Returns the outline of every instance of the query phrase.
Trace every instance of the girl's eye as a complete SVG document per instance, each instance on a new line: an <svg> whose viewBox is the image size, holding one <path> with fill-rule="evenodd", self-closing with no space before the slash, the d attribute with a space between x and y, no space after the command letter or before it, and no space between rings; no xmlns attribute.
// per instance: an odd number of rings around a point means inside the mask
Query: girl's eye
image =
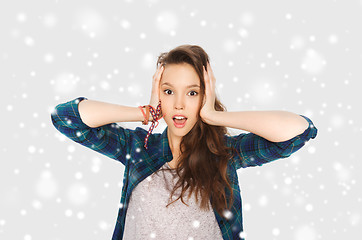
<svg viewBox="0 0 362 240"><path fill-rule="evenodd" d="M164 91L164 92L168 91L172 91L168 89L167 89L165 90ZM166 94L168 95L167 92Z"/></svg>
<svg viewBox="0 0 362 240"><path fill-rule="evenodd" d="M190 91L195 93L195 94L191 96L196 96L198 93L195 91Z"/></svg>

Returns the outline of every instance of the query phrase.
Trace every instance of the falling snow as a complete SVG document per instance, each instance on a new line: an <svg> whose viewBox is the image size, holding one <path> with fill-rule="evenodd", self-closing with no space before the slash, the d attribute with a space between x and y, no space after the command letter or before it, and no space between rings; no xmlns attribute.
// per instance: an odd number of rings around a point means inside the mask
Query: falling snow
<svg viewBox="0 0 362 240"><path fill-rule="evenodd" d="M282 1L265 2L263 6L254 2L231 2L226 5L222 2L185 2L174 4L159 0L136 1L132 0L118 1L101 6L95 0L85 4L54 0L39 9L40 1L24 4L7 3L7 7L0 7L2 17L0 61L0 76L3 82L2 106L3 139L1 146L1 161L0 239L48 239L52 240L71 239L109 239L114 229L117 211L125 207L120 201L120 193L124 185L124 165L106 156L86 148L66 137L54 128L50 116L59 114L54 105L85 95L89 99L136 107L148 103L158 54L182 44L197 44L204 48L209 55L216 80L216 94L229 111L284 110L311 117L319 131L317 139L307 143L303 148L289 157L258 167L238 170L238 178L241 191L244 231L239 233L239 238L289 240L354 239L359 236L362 222L361 203L361 163L358 151L362 130L360 108L361 73L360 68L362 54L359 25L361 21L362 1L306 1L297 6L287 5ZM143 161L140 147L135 153L126 153L125 159L135 163ZM145 127L136 121L112 126L127 128ZM195 229L203 228L200 221L194 219L188 224ZM167 126L163 119L153 133L160 133ZM75 130L74 137L85 137L88 131ZM231 211L223 211L224 218L233 219ZM149 239L158 239L157 232L149 232ZM228 128L234 136L243 130ZM64 122L70 127L75 126L72 118ZM189 235L188 240L199 239ZM145 181L153 182L150 175ZM123 151L120 145L117 154Z"/></svg>

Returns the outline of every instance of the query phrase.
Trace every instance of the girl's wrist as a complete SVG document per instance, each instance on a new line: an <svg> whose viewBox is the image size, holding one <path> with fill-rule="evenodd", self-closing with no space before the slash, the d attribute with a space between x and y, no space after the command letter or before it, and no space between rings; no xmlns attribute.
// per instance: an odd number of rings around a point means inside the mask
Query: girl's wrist
<svg viewBox="0 0 362 240"><path fill-rule="evenodd" d="M161 112L160 103L159 104L155 109L153 106L149 105L140 106L138 107L142 113L144 117L144 119L142 122L142 124L146 125L150 122L148 121L152 121L152 123L149 130L147 135L145 138L145 144L144 146L147 150L147 144L148 138L150 135L153 129L157 127L159 123L158 120L161 119L160 116Z"/></svg>
<svg viewBox="0 0 362 240"><path fill-rule="evenodd" d="M151 122L153 121L153 118L151 113L150 112L148 121Z"/></svg>
<svg viewBox="0 0 362 240"><path fill-rule="evenodd" d="M140 106L138 107L140 110L142 114L142 118L141 122L145 125L148 125L148 123L152 122L154 119L149 109L148 110L148 122L146 121L147 117L147 108L149 108L149 105L143 105L145 106ZM151 105L154 108L152 109L156 109L156 108Z"/></svg>

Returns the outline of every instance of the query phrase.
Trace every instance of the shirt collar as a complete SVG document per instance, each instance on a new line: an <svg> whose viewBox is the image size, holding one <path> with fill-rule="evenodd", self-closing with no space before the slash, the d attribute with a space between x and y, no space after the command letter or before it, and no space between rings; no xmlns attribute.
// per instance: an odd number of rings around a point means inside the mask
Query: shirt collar
<svg viewBox="0 0 362 240"><path fill-rule="evenodd" d="M167 126L161 135L160 144L160 149L162 150L162 154L163 158L165 158L167 162L171 161L173 157L172 152L170 148L168 138L167 136L168 126Z"/></svg>

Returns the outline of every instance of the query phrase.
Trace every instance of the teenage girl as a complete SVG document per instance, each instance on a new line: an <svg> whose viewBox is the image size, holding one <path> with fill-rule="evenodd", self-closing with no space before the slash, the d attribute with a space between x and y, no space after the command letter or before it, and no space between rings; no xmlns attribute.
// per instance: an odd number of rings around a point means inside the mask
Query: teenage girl
<svg viewBox="0 0 362 240"><path fill-rule="evenodd" d="M58 130L72 140L122 163L125 166L122 191L117 220L112 240L157 239L244 239L246 234L243 230L242 202L238 180L237 169L258 166L275 160L288 157L305 145L310 138L316 138L317 129L308 117L285 111L251 111L227 112L215 93L215 77L211 68L208 55L199 45L182 45L159 55L153 80L150 105L131 107L92 100L82 97L57 105L52 115L52 122ZM139 127L134 130L122 127L115 122L136 122L141 122L145 125L151 124L149 131ZM152 132L162 117L167 125L162 134ZM248 131L232 137L227 131L227 127Z"/></svg>

